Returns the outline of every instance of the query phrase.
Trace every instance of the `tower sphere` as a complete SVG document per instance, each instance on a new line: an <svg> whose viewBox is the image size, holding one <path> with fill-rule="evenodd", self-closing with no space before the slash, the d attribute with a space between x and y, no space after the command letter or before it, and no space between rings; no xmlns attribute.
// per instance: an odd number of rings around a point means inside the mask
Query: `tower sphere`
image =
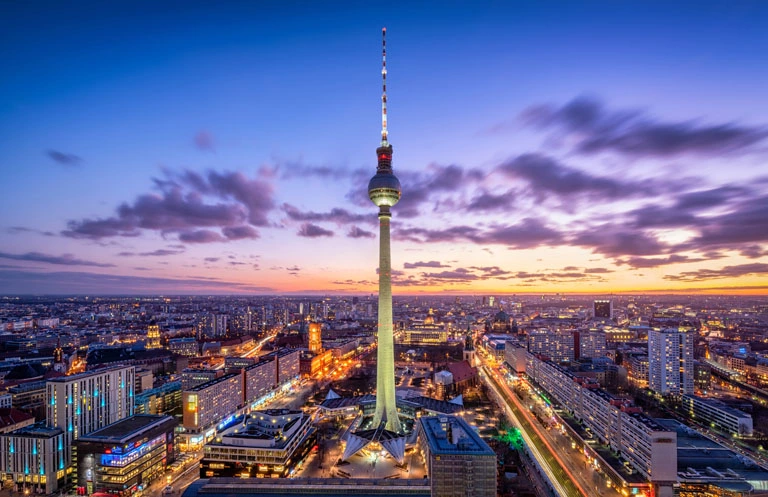
<svg viewBox="0 0 768 497"><path fill-rule="evenodd" d="M401 186L397 177L391 173L377 173L370 181L368 187L368 194L371 201L378 207L386 206L391 207L395 205L399 200L401 196Z"/></svg>

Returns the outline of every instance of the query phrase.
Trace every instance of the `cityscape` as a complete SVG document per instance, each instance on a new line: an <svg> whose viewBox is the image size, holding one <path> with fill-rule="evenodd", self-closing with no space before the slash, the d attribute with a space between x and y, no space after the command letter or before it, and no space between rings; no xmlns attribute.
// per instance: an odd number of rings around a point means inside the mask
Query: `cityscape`
<svg viewBox="0 0 768 497"><path fill-rule="evenodd" d="M15 74L0 84L0 496L189 497L275 496L552 497L768 497L768 179L764 167L768 138L764 22L768 5L746 1L730 3L433 3L293 2L0 4L0 61Z"/></svg>

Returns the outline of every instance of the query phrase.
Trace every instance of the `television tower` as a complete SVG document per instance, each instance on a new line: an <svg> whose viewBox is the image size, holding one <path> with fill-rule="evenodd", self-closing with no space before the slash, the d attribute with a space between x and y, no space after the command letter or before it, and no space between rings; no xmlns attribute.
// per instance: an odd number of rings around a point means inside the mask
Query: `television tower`
<svg viewBox="0 0 768 497"><path fill-rule="evenodd" d="M393 172L391 164L393 148L388 141L387 121L386 68L386 28L382 28L382 79L383 83L382 104L382 119L381 142L376 152L378 161L376 174L370 181L368 187L369 198L379 209L378 217L380 228L379 271L379 299L377 339L378 343L377 356L377 374L376 405L373 422L374 429L385 421L385 429L402 434L402 427L397 413L394 377L394 349L391 280L390 231L391 208L399 201L401 194L401 184Z"/></svg>

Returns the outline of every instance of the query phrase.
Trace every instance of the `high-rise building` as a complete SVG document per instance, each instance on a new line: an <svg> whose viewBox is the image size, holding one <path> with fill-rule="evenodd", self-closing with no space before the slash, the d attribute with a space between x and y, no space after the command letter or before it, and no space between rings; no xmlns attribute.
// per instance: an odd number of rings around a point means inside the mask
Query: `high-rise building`
<svg viewBox="0 0 768 497"><path fill-rule="evenodd" d="M228 329L228 315L224 314L216 314L214 321L213 337L223 337L227 335Z"/></svg>
<svg viewBox="0 0 768 497"><path fill-rule="evenodd" d="M573 333L575 337L574 346L578 341L578 348L577 359L586 358L598 358L606 356L606 334L602 331L582 331Z"/></svg>
<svg viewBox="0 0 768 497"><path fill-rule="evenodd" d="M496 454L477 434L469 424L460 417L450 416L422 416L419 420L421 427L419 438L419 448L427 466L428 473L431 479L432 495L443 497L496 497Z"/></svg>
<svg viewBox="0 0 768 497"><path fill-rule="evenodd" d="M594 300L594 317L597 318L611 319L613 314L613 306L611 300Z"/></svg>
<svg viewBox="0 0 768 497"><path fill-rule="evenodd" d="M685 394L692 395L694 391L694 332L682 332L674 327L660 330L651 330L648 334L649 386L656 394L667 395L681 395Z"/></svg>
<svg viewBox="0 0 768 497"><path fill-rule="evenodd" d="M70 448L74 441L83 436L129 416L133 415L134 407L135 369L132 365L128 367L115 367L51 379L46 382L47 426L61 428L64 432L65 445ZM67 465L71 464L72 451L67 451Z"/></svg>
<svg viewBox="0 0 768 497"><path fill-rule="evenodd" d="M369 198L379 209L380 238L379 257L379 284L377 372L376 406L374 416L374 427L385 421L387 430L400 433L402 429L396 407L394 368L394 346L392 314L390 231L391 208L399 201L401 194L401 185L391 166L393 148L388 141L387 121L386 68L386 46L385 42L386 28L382 30L383 38L382 67L383 92L382 97L382 121L381 142L377 150L378 163L376 175L370 180L368 187Z"/></svg>
<svg viewBox="0 0 768 497"><path fill-rule="evenodd" d="M550 360L557 363L568 362L572 362L577 358L576 349L574 342L575 337L573 332L561 332L544 329L531 331L528 335L528 350L533 354L546 356Z"/></svg>

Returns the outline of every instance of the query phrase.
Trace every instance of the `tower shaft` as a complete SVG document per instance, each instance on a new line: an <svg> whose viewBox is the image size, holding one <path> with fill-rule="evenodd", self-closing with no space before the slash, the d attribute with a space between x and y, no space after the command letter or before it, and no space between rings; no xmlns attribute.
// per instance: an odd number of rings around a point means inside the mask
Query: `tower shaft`
<svg viewBox="0 0 768 497"><path fill-rule="evenodd" d="M374 415L373 426L377 427L382 421L386 421L385 428L391 431L400 433L402 429L397 411L394 378L394 348L392 304L390 239L390 222L391 214L388 206L381 206L378 217L380 226L379 275L379 299L377 339L378 343L377 354L377 376L376 407Z"/></svg>

